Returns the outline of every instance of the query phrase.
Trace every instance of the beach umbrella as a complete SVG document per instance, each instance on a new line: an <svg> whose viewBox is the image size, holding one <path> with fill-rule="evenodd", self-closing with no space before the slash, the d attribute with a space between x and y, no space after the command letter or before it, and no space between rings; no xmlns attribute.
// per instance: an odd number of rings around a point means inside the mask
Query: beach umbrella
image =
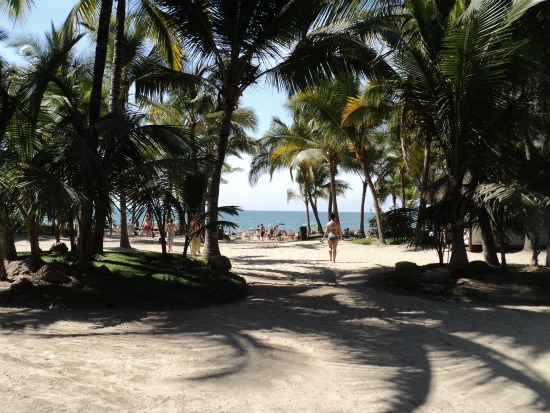
<svg viewBox="0 0 550 413"><path fill-rule="evenodd" d="M256 227L252 227L248 228L248 231L253 231L257 229Z"/></svg>
<svg viewBox="0 0 550 413"><path fill-rule="evenodd" d="M286 225L283 223L278 221L274 221L269 224L270 227L281 226Z"/></svg>

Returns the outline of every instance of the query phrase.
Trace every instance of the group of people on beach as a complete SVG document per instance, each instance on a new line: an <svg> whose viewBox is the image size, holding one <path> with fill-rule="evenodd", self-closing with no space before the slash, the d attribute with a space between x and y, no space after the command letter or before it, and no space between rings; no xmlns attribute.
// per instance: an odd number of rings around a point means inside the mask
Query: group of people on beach
<svg viewBox="0 0 550 413"><path fill-rule="evenodd" d="M150 214L146 214L140 226L139 220L136 220L131 231L137 236L142 235L142 236L155 238L154 226ZM172 218L169 218L164 228L165 232L167 251L169 252L173 252L174 244L174 239L177 229L177 227ZM201 240L200 235L196 234L192 236L189 246L191 255L194 256L200 255ZM120 235L120 226L114 222L110 231L111 234ZM131 221L128 221L128 225L132 225Z"/></svg>
<svg viewBox="0 0 550 413"><path fill-rule="evenodd" d="M329 258L331 262L336 262L337 248L339 241L343 239L343 234L339 223L336 219L336 215L334 212L330 214L330 220L326 225L323 237L320 242L323 243L326 238L329 250ZM278 229L278 226L271 226L267 232L265 225L259 224L255 235L258 240L294 237L294 232L291 230L287 231ZM173 252L173 246L175 233L177 228L172 218L169 218L165 228L166 239L168 252ZM154 236L153 229L153 224L149 214L146 214L142 224L142 228L143 234L147 237ZM196 235L192 237L190 244L191 255L195 256L200 254L200 237ZM136 225L135 230L137 235L139 221L136 221Z"/></svg>

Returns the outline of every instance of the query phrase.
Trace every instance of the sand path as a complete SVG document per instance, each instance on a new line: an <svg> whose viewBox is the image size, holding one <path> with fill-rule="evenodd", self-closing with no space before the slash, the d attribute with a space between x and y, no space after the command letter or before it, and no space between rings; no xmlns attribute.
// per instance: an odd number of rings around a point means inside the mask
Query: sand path
<svg viewBox="0 0 550 413"><path fill-rule="evenodd" d="M326 244L307 242L248 242L222 243L222 253L230 257L235 271L247 279L253 294L244 301L228 305L185 311L148 312L131 310L58 310L0 309L0 385L3 390L3 408L12 412L357 412L550 412L550 307L513 307L443 302L380 292L363 286L366 275L392 267L395 262L407 259L422 264L436 260L435 252L406 252L402 247L359 246L343 241L336 264L329 263ZM133 245L141 249L158 250L158 242L133 239ZM510 254L509 262L528 262L527 254Z"/></svg>

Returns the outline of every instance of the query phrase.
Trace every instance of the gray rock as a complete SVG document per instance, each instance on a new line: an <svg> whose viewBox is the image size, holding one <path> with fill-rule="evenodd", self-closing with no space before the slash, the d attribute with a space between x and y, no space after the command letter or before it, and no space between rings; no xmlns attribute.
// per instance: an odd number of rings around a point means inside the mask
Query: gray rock
<svg viewBox="0 0 550 413"><path fill-rule="evenodd" d="M232 267L232 265L230 261L226 256L219 255L217 256L212 256L209 258L207 266L212 269L218 272L225 273L229 272Z"/></svg>
<svg viewBox="0 0 550 413"><path fill-rule="evenodd" d="M52 244L49 250L51 252L68 252L69 250L66 244L62 242L60 242Z"/></svg>
<svg viewBox="0 0 550 413"><path fill-rule="evenodd" d="M38 279L49 283L58 284L62 284L71 282L71 278L68 274L63 271L63 266L54 263L50 263L43 266L38 270L36 274Z"/></svg>
<svg viewBox="0 0 550 413"><path fill-rule="evenodd" d="M18 275L31 275L30 266L30 259L22 261L10 261L5 265L6 271L8 278L13 278Z"/></svg>
<svg viewBox="0 0 550 413"><path fill-rule="evenodd" d="M429 270L425 271L422 276L422 280L432 283L441 284L446 284L449 280L451 276L451 272L445 268L436 268Z"/></svg>
<svg viewBox="0 0 550 413"><path fill-rule="evenodd" d="M28 288L33 286L33 283L31 279L27 277L19 277L10 285L10 289L14 289L15 290Z"/></svg>
<svg viewBox="0 0 550 413"><path fill-rule="evenodd" d="M417 270L418 267L416 263L408 261L400 261L395 264L396 269L402 271L413 271Z"/></svg>
<svg viewBox="0 0 550 413"><path fill-rule="evenodd" d="M469 262L469 270L477 272L486 272L490 270L491 268L489 264L484 261L479 260L476 260Z"/></svg>

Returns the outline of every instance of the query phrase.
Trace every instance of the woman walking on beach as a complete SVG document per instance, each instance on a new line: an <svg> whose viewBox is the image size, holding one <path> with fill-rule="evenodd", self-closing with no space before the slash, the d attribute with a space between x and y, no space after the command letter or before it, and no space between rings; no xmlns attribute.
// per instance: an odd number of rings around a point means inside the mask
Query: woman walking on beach
<svg viewBox="0 0 550 413"><path fill-rule="evenodd" d="M336 258L337 248L338 243L342 238L342 233L340 225L336 220L336 215L333 211L330 215L330 221L327 223L325 232L321 242L328 238L328 244L330 261L335 262Z"/></svg>

